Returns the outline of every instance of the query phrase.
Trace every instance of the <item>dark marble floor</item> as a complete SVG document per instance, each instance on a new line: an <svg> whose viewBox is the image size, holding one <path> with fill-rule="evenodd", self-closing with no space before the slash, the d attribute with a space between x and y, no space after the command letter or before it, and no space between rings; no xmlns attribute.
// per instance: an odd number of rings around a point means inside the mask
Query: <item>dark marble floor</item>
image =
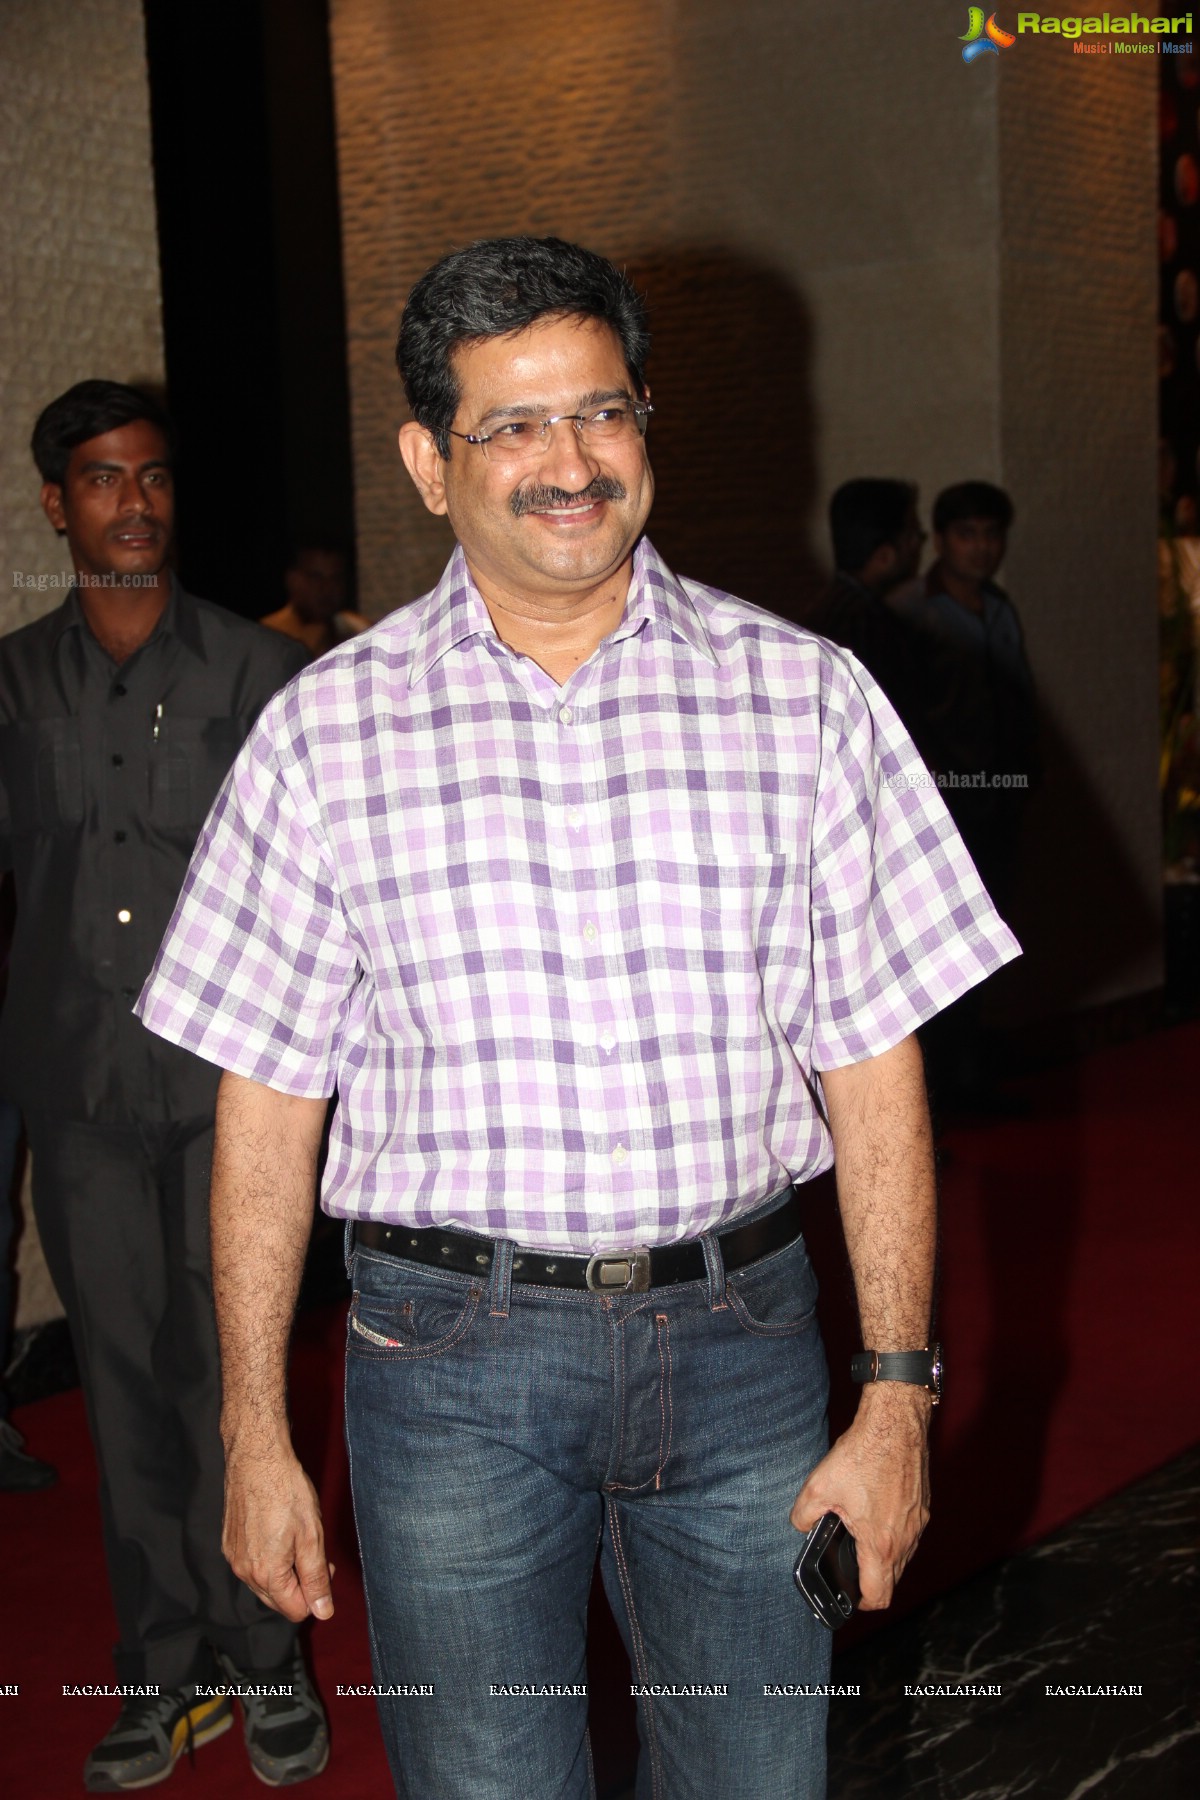
<svg viewBox="0 0 1200 1800"><path fill-rule="evenodd" d="M1196 1709L1200 1614L1197 1610L1197 1502L1200 1492L1200 1448L1121 1493L1026 1552L1014 1556L835 1659L833 1680L861 1686L861 1697L831 1701L829 1800L1149 1800L1193 1800L1200 1792L1200 1729ZM961 1690L947 1694L906 1694L906 1688ZM1083 1694L1058 1690L1086 1688L1136 1691ZM970 1688L999 1688L999 1694L970 1694Z"/></svg>
<svg viewBox="0 0 1200 1800"><path fill-rule="evenodd" d="M861 1695L831 1700L829 1800L1174 1800L1194 1800L1200 1793L1200 1726L1196 1710L1200 1614L1197 1608L1197 1503L1200 1498L1200 1447L1031 1548L992 1568L907 1618L834 1658L832 1682L861 1688ZM1083 1687L1141 1691L1085 1694L1047 1691ZM963 1690L948 1694L906 1694L906 1688ZM999 1688L999 1694L969 1693L969 1689ZM634 1800L630 1789L610 1800Z"/></svg>

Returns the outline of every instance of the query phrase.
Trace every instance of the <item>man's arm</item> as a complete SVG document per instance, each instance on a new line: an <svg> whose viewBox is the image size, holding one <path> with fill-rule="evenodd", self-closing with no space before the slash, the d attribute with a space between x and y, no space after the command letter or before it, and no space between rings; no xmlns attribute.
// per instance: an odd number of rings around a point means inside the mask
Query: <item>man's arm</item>
<svg viewBox="0 0 1200 1800"><path fill-rule="evenodd" d="M226 1072L218 1093L211 1203L213 1285L221 1352L223 1395L221 1426L226 1462L223 1550L235 1573L266 1603L297 1622L311 1613L324 1620L334 1612L317 1494L293 1452L286 1409L286 1357L311 1222L318 1154L328 1102L294 1097Z"/></svg>
<svg viewBox="0 0 1200 1800"><path fill-rule="evenodd" d="M854 1279L865 1348L883 1351L914 1350L928 1345L936 1242L936 1200L933 1150L920 1048L912 1036L882 1055L821 1075L835 1148L839 1206ZM839 1513L856 1540L864 1609L885 1608L928 1520L927 1432L932 1400L925 1390L895 1381L866 1385L853 1423L809 1477L792 1510L792 1523L806 1532L826 1510Z"/></svg>

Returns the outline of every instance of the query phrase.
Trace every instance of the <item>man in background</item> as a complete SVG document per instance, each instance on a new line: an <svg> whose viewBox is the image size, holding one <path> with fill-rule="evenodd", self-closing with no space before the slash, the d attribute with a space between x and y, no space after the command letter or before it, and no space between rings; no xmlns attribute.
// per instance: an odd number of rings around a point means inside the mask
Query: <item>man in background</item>
<svg viewBox="0 0 1200 1800"><path fill-rule="evenodd" d="M933 508L935 560L924 578L890 594L888 604L922 642L933 691L929 697L942 795L990 894L1007 915L1015 890L1022 827L1038 765L1036 704L1033 681L1016 607L995 579L1005 557L1014 511L1009 494L989 482L969 480L941 491ZM1009 1111L1015 1103L997 1093L978 992L971 992L929 1025L925 1037L933 1093L942 1103L966 1108Z"/></svg>
<svg viewBox="0 0 1200 1800"><path fill-rule="evenodd" d="M916 575L925 534L918 519L916 486L903 480L858 477L841 485L831 497L829 518L836 574L829 591L809 623L814 630L854 653L883 689L927 762L935 761L936 737L928 653L908 625L887 605L887 597Z"/></svg>
<svg viewBox="0 0 1200 1800"><path fill-rule="evenodd" d="M370 621L346 606L348 587L348 559L343 549L313 545L297 549L285 573L286 605L261 619L262 625L304 644L312 660L368 628Z"/></svg>
<svg viewBox="0 0 1200 1800"><path fill-rule="evenodd" d="M1003 562L1014 514L1011 499L1002 489L984 481L967 481L940 492L933 510L935 560L924 578L889 595L895 613L919 633L937 670L936 706L942 770L951 778L942 793L990 893L1003 907L1010 898L1015 872L1019 832L1037 762L1037 721L1033 681L1016 607L994 579Z"/></svg>
<svg viewBox="0 0 1200 1800"><path fill-rule="evenodd" d="M273 1690L241 1699L254 1772L276 1785L313 1775L327 1759L326 1723L300 1657L294 1624L269 1611L231 1574L221 1554L222 1463L218 1433L220 1386L209 1267L208 1196L217 1070L149 1035L132 1012L211 801L263 703L305 663L300 649L181 589L169 566L174 516L172 425L153 399L118 383L78 382L43 410L32 433L44 511L71 554L76 581L60 608L0 640L0 863L15 870L17 917L0 1039L0 1091L23 1107L33 1156L33 1199L43 1250L71 1328L99 1470L105 1549L118 1630L115 1660L121 1715L84 1765L88 1790L113 1793L164 1779L184 1747L208 1741L232 1723L230 1699L211 1690L220 1679Z"/></svg>

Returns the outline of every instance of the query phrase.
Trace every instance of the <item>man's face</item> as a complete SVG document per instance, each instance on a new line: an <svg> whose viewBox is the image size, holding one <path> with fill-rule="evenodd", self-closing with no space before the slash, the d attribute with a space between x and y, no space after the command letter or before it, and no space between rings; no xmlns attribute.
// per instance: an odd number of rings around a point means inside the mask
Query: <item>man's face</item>
<svg viewBox="0 0 1200 1800"><path fill-rule="evenodd" d="M890 585L897 585L910 579L916 574L919 566L921 550L925 537L915 504L908 511L900 534L893 545L896 556Z"/></svg>
<svg viewBox="0 0 1200 1800"><path fill-rule="evenodd" d="M935 548L945 570L958 579L975 584L991 581L1002 563L1006 548L1006 531L996 520L981 517L956 521L948 525L935 539Z"/></svg>
<svg viewBox="0 0 1200 1800"><path fill-rule="evenodd" d="M479 446L453 439L451 456L437 465L445 503L423 491L432 510L446 512L477 576L507 594L552 601L590 590L623 567L648 517L654 489L644 441L634 430L616 444L585 448L568 418L549 429L543 452L517 464L488 460ZM638 399L615 332L598 320L562 316L540 321L522 332L458 348L453 359L462 394L453 429L478 434L513 411L549 416L578 413L617 398Z"/></svg>
<svg viewBox="0 0 1200 1800"><path fill-rule="evenodd" d="M77 573L117 578L160 573L170 546L174 520L174 492L166 442L161 431L147 420L137 420L77 445L71 452L63 484L44 483L40 503L55 530L65 533Z"/></svg>
<svg viewBox="0 0 1200 1800"><path fill-rule="evenodd" d="M313 548L302 550L286 573L285 582L289 600L300 618L311 622L331 620L344 605L346 589L345 560L338 551Z"/></svg>

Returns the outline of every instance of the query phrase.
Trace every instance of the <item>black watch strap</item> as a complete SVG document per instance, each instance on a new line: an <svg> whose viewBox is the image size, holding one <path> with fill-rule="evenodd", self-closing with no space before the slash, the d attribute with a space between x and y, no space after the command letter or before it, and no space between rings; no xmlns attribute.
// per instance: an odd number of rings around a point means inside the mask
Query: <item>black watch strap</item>
<svg viewBox="0 0 1200 1800"><path fill-rule="evenodd" d="M940 1345L934 1344L928 1348L909 1352L879 1352L869 1349L851 1357L851 1377L854 1382L862 1384L878 1381L895 1381L927 1388L935 1404L941 1399L942 1355Z"/></svg>

